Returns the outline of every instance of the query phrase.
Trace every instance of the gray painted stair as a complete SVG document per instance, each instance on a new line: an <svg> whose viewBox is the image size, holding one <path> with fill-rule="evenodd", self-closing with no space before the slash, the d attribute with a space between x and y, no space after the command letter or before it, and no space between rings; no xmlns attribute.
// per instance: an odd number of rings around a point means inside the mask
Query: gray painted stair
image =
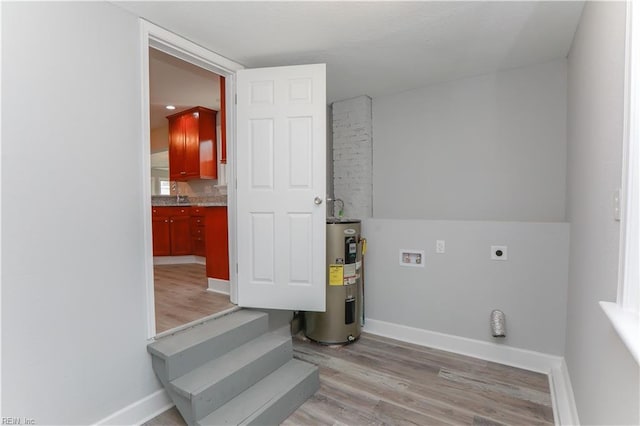
<svg viewBox="0 0 640 426"><path fill-rule="evenodd" d="M165 386L167 382L185 374L195 368L267 332L268 328L268 315L263 312L247 310L240 310L161 339L147 346L147 351L153 355L154 371L164 373L160 378Z"/></svg>
<svg viewBox="0 0 640 426"><path fill-rule="evenodd" d="M283 421L311 396L315 393L319 386L319 378L317 366L293 359L284 365L197 423L201 426L216 425L276 425Z"/></svg>
<svg viewBox="0 0 640 426"><path fill-rule="evenodd" d="M148 351L152 356L154 370L188 425L203 424L277 424L283 420L319 388L318 368L310 364L292 359L292 346L291 337L280 332L268 332L268 315L264 312L243 309L164 338L148 345Z"/></svg>

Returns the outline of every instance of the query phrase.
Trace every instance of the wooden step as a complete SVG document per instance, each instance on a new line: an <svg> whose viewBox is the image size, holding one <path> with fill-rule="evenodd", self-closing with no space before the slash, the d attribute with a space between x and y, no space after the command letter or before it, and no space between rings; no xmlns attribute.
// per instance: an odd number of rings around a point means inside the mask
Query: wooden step
<svg viewBox="0 0 640 426"><path fill-rule="evenodd" d="M177 397L174 401L187 423L191 424L214 411L292 359L292 344L291 337L276 333L267 333L219 357L214 359L170 382L170 389Z"/></svg>
<svg viewBox="0 0 640 426"><path fill-rule="evenodd" d="M268 328L268 315L263 312L243 309L179 332L175 334L162 338L147 346L147 351L153 355L153 367L160 379L164 384L181 376L213 359L217 358L267 332Z"/></svg>
<svg viewBox="0 0 640 426"><path fill-rule="evenodd" d="M199 425L278 425L319 389L319 381L318 368L314 365L293 359L261 380L197 423Z"/></svg>

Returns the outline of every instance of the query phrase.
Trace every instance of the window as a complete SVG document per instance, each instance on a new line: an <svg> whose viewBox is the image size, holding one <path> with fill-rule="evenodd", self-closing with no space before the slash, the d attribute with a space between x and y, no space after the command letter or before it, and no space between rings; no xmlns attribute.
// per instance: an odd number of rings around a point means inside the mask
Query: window
<svg viewBox="0 0 640 426"><path fill-rule="evenodd" d="M639 179L640 157L640 6L631 2L627 2L627 41L625 87L625 122L621 204L620 264L617 303L599 302L619 335L638 363L640 363L640 253L639 249L640 235L640 183Z"/></svg>
<svg viewBox="0 0 640 426"><path fill-rule="evenodd" d="M170 181L167 179L160 179L160 195L170 195Z"/></svg>

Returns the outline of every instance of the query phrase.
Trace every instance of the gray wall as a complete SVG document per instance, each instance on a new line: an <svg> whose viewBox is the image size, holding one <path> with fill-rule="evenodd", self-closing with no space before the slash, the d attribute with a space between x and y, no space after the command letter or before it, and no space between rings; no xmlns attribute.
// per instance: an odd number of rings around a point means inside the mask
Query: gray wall
<svg viewBox="0 0 640 426"><path fill-rule="evenodd" d="M529 221L564 221L565 212L566 118L566 59L560 59L548 63L449 82L373 99L374 203L374 218L417 219Z"/></svg>
<svg viewBox="0 0 640 426"><path fill-rule="evenodd" d="M143 222L141 182L148 182L148 170L141 170L141 127L140 36L137 18L108 3L15 3L2 3L2 416L32 417L37 424L90 424L160 389L146 350L147 317L144 279Z"/></svg>
<svg viewBox="0 0 640 426"><path fill-rule="evenodd" d="M619 223L613 220L612 194L621 183L621 152L623 133L623 107L625 40L625 2L587 2L569 55L568 126L568 188L567 215L571 225L571 241L566 358L581 424L640 424L639 411L639 367L620 340L598 305L598 300L615 301L617 292Z"/></svg>
<svg viewBox="0 0 640 426"><path fill-rule="evenodd" d="M366 317L423 329L562 356L564 350L569 236L568 224L493 222L404 220L369 219L363 223L363 232L369 247L365 261L366 277L365 289ZM507 339L495 340L490 336L489 317L493 309L502 309L507 319ZM425 250L425 268L399 267L399 249L412 249ZM508 245L508 261L490 261L490 245ZM446 253L435 254L435 243L437 239L445 240Z"/></svg>
<svg viewBox="0 0 640 426"><path fill-rule="evenodd" d="M372 319L491 342L488 318L492 309L502 309L507 315L508 337L500 344L558 355L563 355L565 336L569 238L568 224L543 222L563 221L565 213L566 127L566 59L562 59L543 64L454 81L373 99L374 218L364 222L363 234L370 241L366 264L366 316ZM426 268L399 267L398 249L426 250ZM508 245L509 260L500 262L490 260L490 245ZM446 254L435 254L436 239L446 240Z"/></svg>

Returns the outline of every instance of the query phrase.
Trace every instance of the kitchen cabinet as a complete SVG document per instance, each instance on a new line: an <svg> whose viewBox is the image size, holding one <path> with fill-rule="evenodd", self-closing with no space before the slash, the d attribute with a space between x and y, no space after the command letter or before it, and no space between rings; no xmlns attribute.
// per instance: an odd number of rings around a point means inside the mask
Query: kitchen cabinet
<svg viewBox="0 0 640 426"><path fill-rule="evenodd" d="M199 256L206 256L205 231L205 207L191 207L190 231L191 229L192 250L193 254Z"/></svg>
<svg viewBox="0 0 640 426"><path fill-rule="evenodd" d="M171 254L170 237L170 231L169 216L164 216L154 210L152 216L152 225L153 247L153 256L167 256Z"/></svg>
<svg viewBox="0 0 640 426"><path fill-rule="evenodd" d="M227 209L226 205L218 207L206 207L205 225L206 259L206 267L207 277L223 280L229 280L229 261L228 242Z"/></svg>
<svg viewBox="0 0 640 426"><path fill-rule="evenodd" d="M217 179L216 120L216 111L201 107L195 107L175 114L168 116L169 126L169 167L171 180L210 179Z"/></svg>
<svg viewBox="0 0 640 426"><path fill-rule="evenodd" d="M190 211L189 207L152 207L152 222L153 250L154 256L175 256L192 254L192 248Z"/></svg>

